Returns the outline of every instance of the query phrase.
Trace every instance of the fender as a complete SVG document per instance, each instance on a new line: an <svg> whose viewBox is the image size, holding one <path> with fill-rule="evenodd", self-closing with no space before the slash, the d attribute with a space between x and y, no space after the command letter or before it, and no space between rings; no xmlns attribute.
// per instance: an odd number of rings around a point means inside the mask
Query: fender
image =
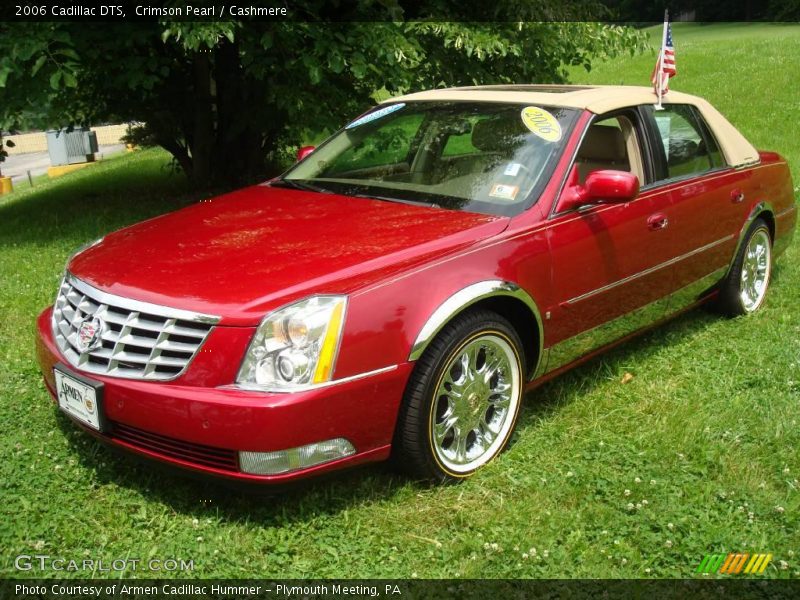
<svg viewBox="0 0 800 600"><path fill-rule="evenodd" d="M543 347L544 333L541 315L536 303L530 295L515 283L499 280L488 280L472 284L458 291L445 300L431 315L419 333L411 349L408 361L417 361L432 340L451 319L469 307L482 300L494 297L505 296L515 298L522 301L529 309L534 317L538 328L538 346L537 364L530 368L530 373L536 373L543 356Z"/></svg>

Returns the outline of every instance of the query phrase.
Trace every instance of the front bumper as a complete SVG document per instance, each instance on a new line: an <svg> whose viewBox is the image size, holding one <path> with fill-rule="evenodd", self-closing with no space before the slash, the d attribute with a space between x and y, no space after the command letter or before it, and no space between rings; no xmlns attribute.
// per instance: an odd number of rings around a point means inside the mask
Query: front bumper
<svg viewBox="0 0 800 600"><path fill-rule="evenodd" d="M172 382L155 382L81 374L104 384L104 412L110 426L108 433L102 434L84 427L89 432L115 446L196 472L241 481L261 483L282 483L320 473L387 458L403 391L413 364L407 363L367 376L297 393L271 393L248 391L225 385L198 385L198 371L204 364L191 364L186 373ZM275 475L253 475L239 470L238 451L268 452L288 449L338 437L348 439L357 452L345 458L303 469ZM55 402L54 364L67 362L56 346L51 329L51 309L47 309L38 317L37 356L47 389ZM232 350L226 362L223 350L226 345L214 344L217 331L230 343L232 334L220 326L210 333L204 350L215 350L214 362L238 365L240 356ZM253 330L238 329L236 337L248 340Z"/></svg>

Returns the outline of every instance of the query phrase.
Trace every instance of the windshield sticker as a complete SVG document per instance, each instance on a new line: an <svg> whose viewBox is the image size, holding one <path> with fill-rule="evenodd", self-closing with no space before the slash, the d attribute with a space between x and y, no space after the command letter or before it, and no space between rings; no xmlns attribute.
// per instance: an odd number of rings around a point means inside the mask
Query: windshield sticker
<svg viewBox="0 0 800 600"><path fill-rule="evenodd" d="M519 191L519 186L514 186L497 183L491 188L489 195L496 198L513 201Z"/></svg>
<svg viewBox="0 0 800 600"><path fill-rule="evenodd" d="M521 110L521 118L524 125L532 132L539 137L550 142L556 142L560 140L562 136L562 130L559 122L552 114L545 110L534 106L527 106Z"/></svg>
<svg viewBox="0 0 800 600"><path fill-rule="evenodd" d="M393 104L369 113L353 121L344 128L346 129L351 129L381 118L398 110L402 109L405 105L405 103L400 103L396 104Z"/></svg>
<svg viewBox="0 0 800 600"><path fill-rule="evenodd" d="M517 176L522 165L519 163L512 162L507 165L504 171L504 175L513 177Z"/></svg>

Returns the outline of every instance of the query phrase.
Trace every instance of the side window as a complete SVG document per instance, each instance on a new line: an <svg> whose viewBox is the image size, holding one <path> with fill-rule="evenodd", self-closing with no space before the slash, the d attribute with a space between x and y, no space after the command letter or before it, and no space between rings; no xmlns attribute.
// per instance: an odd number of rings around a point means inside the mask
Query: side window
<svg viewBox="0 0 800 600"><path fill-rule="evenodd" d="M606 117L601 117L589 126L576 157L580 183L585 182L587 175L593 171L606 169L627 171L637 175L642 185L646 184L638 134L636 124L636 116L632 113L627 113Z"/></svg>
<svg viewBox="0 0 800 600"><path fill-rule="evenodd" d="M652 112L665 155L667 171L666 175L669 179L703 173L724 164L719 148L693 108L688 105L666 105L663 110Z"/></svg>

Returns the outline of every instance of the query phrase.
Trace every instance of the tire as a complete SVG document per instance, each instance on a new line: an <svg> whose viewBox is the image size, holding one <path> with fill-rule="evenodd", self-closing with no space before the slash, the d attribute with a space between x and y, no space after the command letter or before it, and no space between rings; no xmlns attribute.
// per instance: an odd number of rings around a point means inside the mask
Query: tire
<svg viewBox="0 0 800 600"><path fill-rule="evenodd" d="M752 314L762 306L766 296L772 269L772 241L769 228L765 221L759 218L751 224L737 253L728 274L721 285L716 306L719 312L730 317Z"/></svg>
<svg viewBox="0 0 800 600"><path fill-rule="evenodd" d="M418 361L407 385L398 419L393 446L393 463L413 477L440 483L455 482L468 477L503 451L511 438L522 402L525 368L521 340L509 322L498 314L485 310L476 310L459 315L444 328L430 344Z"/></svg>

